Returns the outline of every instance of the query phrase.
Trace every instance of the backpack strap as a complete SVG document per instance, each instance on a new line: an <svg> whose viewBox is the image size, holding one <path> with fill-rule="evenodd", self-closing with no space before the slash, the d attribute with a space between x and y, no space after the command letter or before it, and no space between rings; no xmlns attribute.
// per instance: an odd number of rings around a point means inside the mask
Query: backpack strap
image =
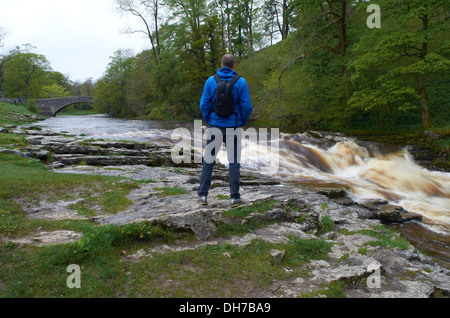
<svg viewBox="0 0 450 318"><path fill-rule="evenodd" d="M240 78L240 76L239 75L235 75L231 80L230 83L233 87L234 86ZM217 84L222 82L222 80L218 74L216 74L218 73L214 74L214 77L217 83Z"/></svg>
<svg viewBox="0 0 450 318"><path fill-rule="evenodd" d="M240 78L240 76L236 74L232 79L230 82L231 87L233 87L237 82ZM236 129L238 125L238 115L236 111L234 111L236 124Z"/></svg>
<svg viewBox="0 0 450 318"><path fill-rule="evenodd" d="M222 80L218 74L216 74L218 73L214 74L214 77L217 83L218 84L222 82Z"/></svg>
<svg viewBox="0 0 450 318"><path fill-rule="evenodd" d="M236 74L232 79L230 82L231 86L234 86L240 78L240 76Z"/></svg>

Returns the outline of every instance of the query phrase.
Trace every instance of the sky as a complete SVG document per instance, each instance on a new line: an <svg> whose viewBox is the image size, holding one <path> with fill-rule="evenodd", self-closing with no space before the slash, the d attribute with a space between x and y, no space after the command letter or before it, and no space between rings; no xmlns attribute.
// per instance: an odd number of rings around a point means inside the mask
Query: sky
<svg viewBox="0 0 450 318"><path fill-rule="evenodd" d="M115 10L114 0L0 0L0 29L5 29L7 33L4 43L4 47L0 49L0 55L4 54L15 47L28 43L36 47L33 52L44 55L50 63L52 69L69 77L71 81L83 81L89 78L96 80L103 76L111 57L119 49L132 49L136 54L149 47L142 35L134 34L127 34L123 31L129 26L138 23L136 17L123 15Z"/></svg>

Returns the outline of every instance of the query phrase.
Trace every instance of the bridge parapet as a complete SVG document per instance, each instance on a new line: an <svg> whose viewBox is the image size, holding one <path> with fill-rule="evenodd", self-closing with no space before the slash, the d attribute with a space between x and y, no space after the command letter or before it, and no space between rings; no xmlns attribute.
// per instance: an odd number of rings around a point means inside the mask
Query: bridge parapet
<svg viewBox="0 0 450 318"><path fill-rule="evenodd" d="M70 105L80 103L87 103L94 104L94 98L90 96L73 96L71 97L66 97L46 99L36 99L35 102L39 114L46 116L52 117L56 115L60 111L64 108ZM20 103L21 104L26 104L28 100L24 99L19 100L15 99L1 98L0 101L16 104Z"/></svg>

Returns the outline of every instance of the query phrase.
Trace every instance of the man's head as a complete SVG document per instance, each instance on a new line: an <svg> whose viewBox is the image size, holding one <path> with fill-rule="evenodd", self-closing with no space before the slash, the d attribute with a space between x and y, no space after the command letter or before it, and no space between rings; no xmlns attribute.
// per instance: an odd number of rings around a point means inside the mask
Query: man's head
<svg viewBox="0 0 450 318"><path fill-rule="evenodd" d="M234 56L231 54L226 54L222 59L222 67L227 67L231 69L234 69L236 61L235 60Z"/></svg>

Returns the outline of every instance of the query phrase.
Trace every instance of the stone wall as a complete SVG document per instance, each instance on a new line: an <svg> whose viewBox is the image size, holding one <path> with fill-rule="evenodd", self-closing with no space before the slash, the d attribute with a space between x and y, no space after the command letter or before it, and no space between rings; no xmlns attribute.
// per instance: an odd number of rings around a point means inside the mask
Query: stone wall
<svg viewBox="0 0 450 318"><path fill-rule="evenodd" d="M71 97L67 97L47 99L36 99L35 102L39 114L51 117L56 115L60 110L70 105L80 103L93 103L94 98L89 96L75 96ZM27 104L27 99L20 99L22 100L7 98L0 98L0 102L5 102L13 104Z"/></svg>

